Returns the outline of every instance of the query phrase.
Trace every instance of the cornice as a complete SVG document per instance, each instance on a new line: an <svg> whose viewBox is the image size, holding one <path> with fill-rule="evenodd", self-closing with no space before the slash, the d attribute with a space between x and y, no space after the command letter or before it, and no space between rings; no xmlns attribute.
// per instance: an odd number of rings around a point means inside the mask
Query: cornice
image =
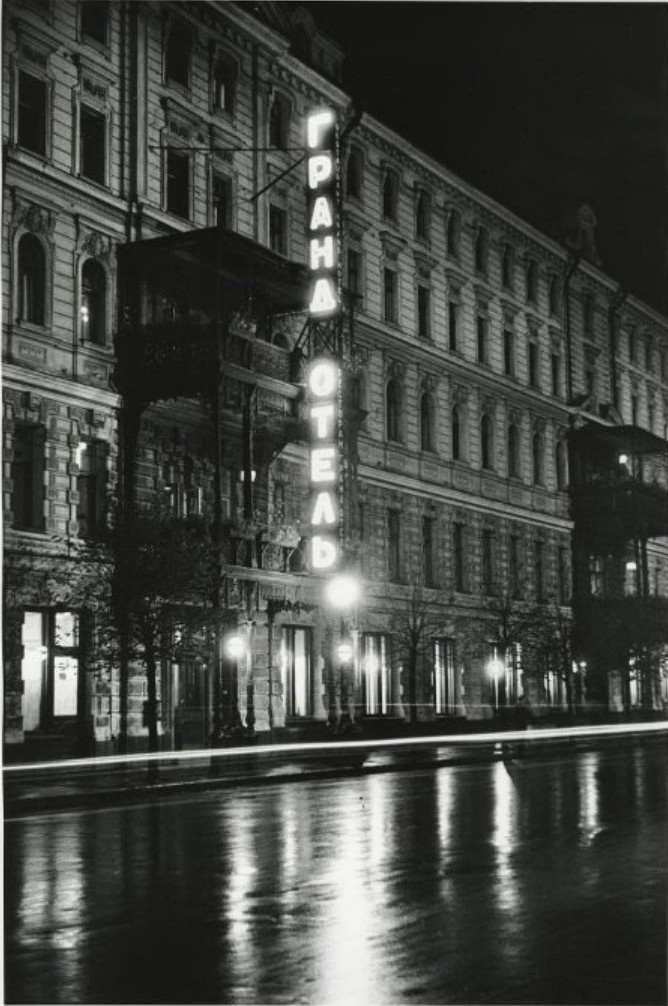
<svg viewBox="0 0 668 1006"><path fill-rule="evenodd" d="M87 385L37 371L29 371L14 364L3 362L3 386L21 391L29 391L46 396L53 395L61 397L70 404L78 403L113 409L120 405L120 396L104 389Z"/></svg>

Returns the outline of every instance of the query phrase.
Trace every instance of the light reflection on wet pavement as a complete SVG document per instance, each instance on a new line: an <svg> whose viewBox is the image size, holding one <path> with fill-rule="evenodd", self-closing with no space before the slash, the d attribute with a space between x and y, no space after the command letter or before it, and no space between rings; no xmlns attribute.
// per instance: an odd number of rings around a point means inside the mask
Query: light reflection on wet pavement
<svg viewBox="0 0 668 1006"><path fill-rule="evenodd" d="M666 745L655 742L549 758L330 780L313 780L261 789L239 789L122 808L75 812L7 822L5 842L6 1001L12 1003L532 1003L666 1003L667 916Z"/></svg>

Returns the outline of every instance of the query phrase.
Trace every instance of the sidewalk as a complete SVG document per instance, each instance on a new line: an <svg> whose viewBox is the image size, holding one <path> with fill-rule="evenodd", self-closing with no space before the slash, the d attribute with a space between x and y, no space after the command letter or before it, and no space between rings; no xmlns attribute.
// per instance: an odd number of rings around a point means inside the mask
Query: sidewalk
<svg viewBox="0 0 668 1006"><path fill-rule="evenodd" d="M559 750L586 750L605 745L633 744L639 741L666 744L668 722L611 727L516 731L473 735L424 738L420 740L329 741L310 745L264 746L118 757L44 764L6 766L3 771L4 813L8 817L87 807L97 807L231 787L263 785L364 774L488 763L500 759L511 761L552 756Z"/></svg>

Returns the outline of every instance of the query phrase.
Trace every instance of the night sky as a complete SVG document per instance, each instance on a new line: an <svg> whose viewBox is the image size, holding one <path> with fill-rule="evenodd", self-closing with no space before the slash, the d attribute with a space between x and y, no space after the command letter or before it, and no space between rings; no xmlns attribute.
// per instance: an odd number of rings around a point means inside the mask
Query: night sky
<svg viewBox="0 0 668 1006"><path fill-rule="evenodd" d="M414 2L319 2L306 4L321 29L342 45L346 53L346 88L364 109L388 124L460 176L551 236L566 210L589 202L598 217L597 244L603 269L630 291L665 313L668 307L668 8L665 4L497 3Z"/></svg>

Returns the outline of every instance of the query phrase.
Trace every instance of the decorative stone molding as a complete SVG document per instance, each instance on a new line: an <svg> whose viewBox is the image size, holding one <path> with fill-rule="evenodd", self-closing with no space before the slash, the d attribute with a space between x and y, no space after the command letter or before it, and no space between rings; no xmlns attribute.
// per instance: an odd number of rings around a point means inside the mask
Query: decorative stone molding
<svg viewBox="0 0 668 1006"><path fill-rule="evenodd" d="M495 399L487 395L483 395L480 400L481 414L486 414L490 416L494 415L497 407L497 403Z"/></svg>
<svg viewBox="0 0 668 1006"><path fill-rule="evenodd" d="M393 379L403 382L405 378L406 369L405 364L395 360L391 360L386 363L386 380Z"/></svg>
<svg viewBox="0 0 668 1006"><path fill-rule="evenodd" d="M454 385L452 389L452 401L453 405L466 405L468 402L470 393L470 389L461 385Z"/></svg>
<svg viewBox="0 0 668 1006"><path fill-rule="evenodd" d="M382 246L383 255L387 258L395 261L400 253L407 244L406 240L393 232L386 230L381 230L379 234Z"/></svg>
<svg viewBox="0 0 668 1006"><path fill-rule="evenodd" d="M15 230L21 227L35 234L42 234L52 239L55 222L52 212L26 200L19 196L15 201L12 222Z"/></svg>

